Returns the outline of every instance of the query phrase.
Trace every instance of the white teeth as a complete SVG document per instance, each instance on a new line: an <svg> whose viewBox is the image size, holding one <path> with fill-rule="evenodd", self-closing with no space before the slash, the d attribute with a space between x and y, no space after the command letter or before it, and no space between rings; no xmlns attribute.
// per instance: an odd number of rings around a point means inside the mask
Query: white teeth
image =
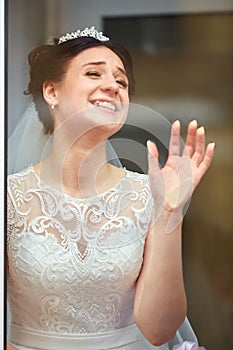
<svg viewBox="0 0 233 350"><path fill-rule="evenodd" d="M97 100L95 103L95 104L97 107L101 107L105 108L114 112L116 111L116 109L115 105L112 104L112 103L105 101L101 101Z"/></svg>

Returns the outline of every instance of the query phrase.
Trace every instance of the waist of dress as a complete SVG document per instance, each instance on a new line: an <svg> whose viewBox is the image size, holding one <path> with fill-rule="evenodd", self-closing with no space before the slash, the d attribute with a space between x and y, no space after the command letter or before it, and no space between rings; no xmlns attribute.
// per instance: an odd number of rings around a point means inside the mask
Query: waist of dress
<svg viewBox="0 0 233 350"><path fill-rule="evenodd" d="M135 324L130 325L116 330L98 333L78 334L73 335L71 334L54 334L28 329L12 324L11 323L9 335L9 341L16 344L37 349L56 350L62 350L66 349L73 350L100 350L109 349L126 345L134 342L141 338L141 334Z"/></svg>

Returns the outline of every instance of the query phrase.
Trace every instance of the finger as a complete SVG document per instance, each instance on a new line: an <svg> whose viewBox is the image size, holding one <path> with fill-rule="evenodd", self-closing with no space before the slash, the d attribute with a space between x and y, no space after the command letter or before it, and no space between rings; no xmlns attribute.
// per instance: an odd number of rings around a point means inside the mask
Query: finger
<svg viewBox="0 0 233 350"><path fill-rule="evenodd" d="M148 172L149 174L154 173L160 169L159 164L158 158L159 156L158 150L155 144L155 143L152 142L148 140L147 142L148 156Z"/></svg>
<svg viewBox="0 0 233 350"><path fill-rule="evenodd" d="M203 159L204 153L205 155L205 132L204 127L201 127L197 129L196 134L196 140L195 151L192 158L197 165L199 166L200 163Z"/></svg>
<svg viewBox="0 0 233 350"><path fill-rule="evenodd" d="M179 119L172 124L171 133L171 135L169 145L169 155L173 156L176 155L180 155L180 124Z"/></svg>
<svg viewBox="0 0 233 350"><path fill-rule="evenodd" d="M214 155L215 143L213 142L207 145L205 154L203 159L199 166L199 168L201 176L202 177L208 169L211 164Z"/></svg>
<svg viewBox="0 0 233 350"><path fill-rule="evenodd" d="M189 123L187 133L185 145L183 152L183 155L189 155L191 158L193 154L195 149L196 134L197 128L198 125L196 120L194 120Z"/></svg>

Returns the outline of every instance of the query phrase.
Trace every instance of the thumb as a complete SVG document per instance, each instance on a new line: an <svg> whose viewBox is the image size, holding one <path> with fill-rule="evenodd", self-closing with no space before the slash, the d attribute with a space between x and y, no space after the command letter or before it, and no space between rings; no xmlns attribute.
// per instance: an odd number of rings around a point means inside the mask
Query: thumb
<svg viewBox="0 0 233 350"><path fill-rule="evenodd" d="M158 159L159 155L157 147L154 143L149 140L147 141L148 159L148 174L152 174L157 172L160 168Z"/></svg>
<svg viewBox="0 0 233 350"><path fill-rule="evenodd" d="M156 146L153 142L149 141L147 141L148 155L148 170L149 182L152 196L154 201L152 225L156 224L157 220L158 221L164 206L165 194L165 183L164 178L162 172L160 168L158 159L159 155L158 150Z"/></svg>

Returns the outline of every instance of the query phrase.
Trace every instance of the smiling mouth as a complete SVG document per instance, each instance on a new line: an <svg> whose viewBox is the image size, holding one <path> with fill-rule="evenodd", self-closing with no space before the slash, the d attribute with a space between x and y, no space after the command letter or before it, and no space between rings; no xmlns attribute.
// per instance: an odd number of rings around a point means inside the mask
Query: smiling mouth
<svg viewBox="0 0 233 350"><path fill-rule="evenodd" d="M117 104L114 104L110 102L97 100L97 101L94 102L94 106L102 108L108 111L114 112L118 111L118 109L116 105Z"/></svg>

